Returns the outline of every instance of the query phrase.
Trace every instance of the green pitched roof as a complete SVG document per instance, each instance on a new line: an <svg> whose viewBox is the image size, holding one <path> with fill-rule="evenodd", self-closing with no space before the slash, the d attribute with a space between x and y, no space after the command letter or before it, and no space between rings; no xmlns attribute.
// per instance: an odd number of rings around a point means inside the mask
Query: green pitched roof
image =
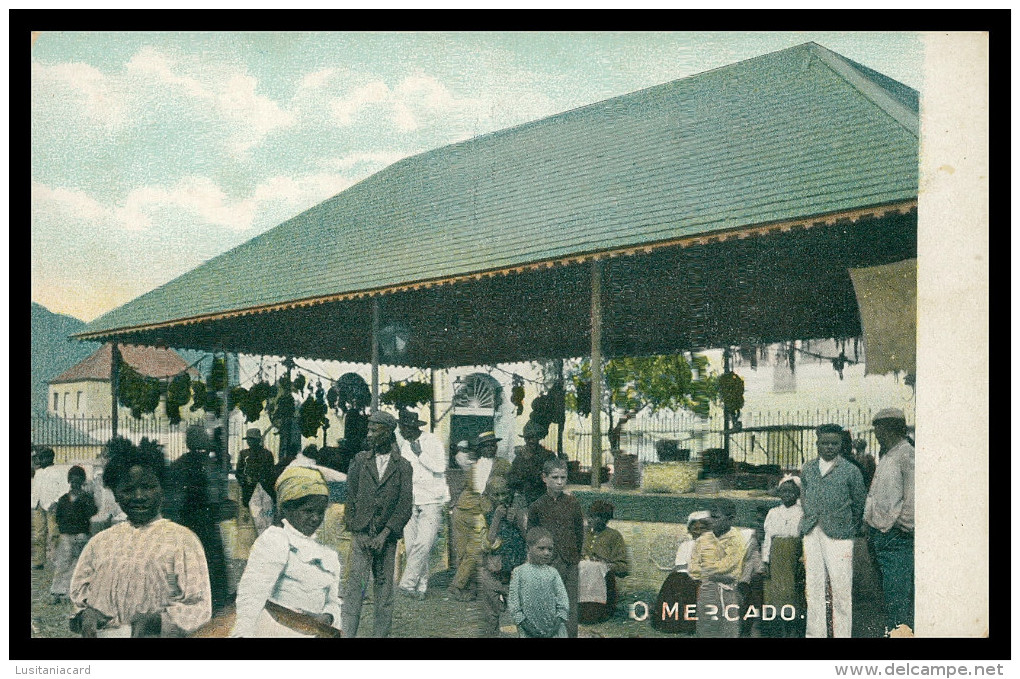
<svg viewBox="0 0 1020 679"><path fill-rule="evenodd" d="M284 302L360 291L502 268L562 257L915 199L918 191L918 93L901 84L815 44L808 43L406 158L301 214L90 323L84 333L114 330Z"/></svg>

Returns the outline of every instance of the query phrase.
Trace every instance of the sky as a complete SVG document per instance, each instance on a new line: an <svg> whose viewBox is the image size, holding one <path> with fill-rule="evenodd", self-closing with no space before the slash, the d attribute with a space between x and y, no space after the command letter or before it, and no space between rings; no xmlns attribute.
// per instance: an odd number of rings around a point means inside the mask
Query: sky
<svg viewBox="0 0 1020 679"><path fill-rule="evenodd" d="M211 258L258 235L404 157L812 40L923 92L923 37L916 33L771 32L767 33L179 33L43 33L32 42L31 299L53 311L89 321L192 269Z"/></svg>

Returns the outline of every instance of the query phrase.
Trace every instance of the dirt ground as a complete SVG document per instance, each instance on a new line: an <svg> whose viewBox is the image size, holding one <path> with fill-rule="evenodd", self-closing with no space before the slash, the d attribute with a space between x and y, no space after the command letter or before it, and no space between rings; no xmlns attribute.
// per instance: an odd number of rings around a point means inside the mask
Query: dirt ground
<svg viewBox="0 0 1020 679"><path fill-rule="evenodd" d="M421 601L397 595L395 599L393 624L391 636L404 638L437 637L471 638L476 636L480 620L480 608L477 602L458 602L447 594L446 586L453 574L449 571L434 574L426 599ZM49 587L52 580L52 567L48 564L43 570L31 569L32 593L32 634L37 637L66 638L75 636L68 628L69 604L54 605L50 602ZM647 621L637 622L627 617L627 605L635 600L654 601L655 592L629 595L620 602L616 615L607 622L597 625L582 625L579 632L581 637L615 637L634 638L675 636L656 632ZM372 625L372 605L369 601L364 607L358 637L370 636ZM504 630L500 636L513 637L511 620L504 614L501 624Z"/></svg>

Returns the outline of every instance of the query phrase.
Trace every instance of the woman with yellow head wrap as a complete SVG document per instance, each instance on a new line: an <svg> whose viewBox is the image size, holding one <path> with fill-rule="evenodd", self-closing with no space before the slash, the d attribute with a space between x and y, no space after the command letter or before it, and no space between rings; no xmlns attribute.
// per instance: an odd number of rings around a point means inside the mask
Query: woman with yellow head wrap
<svg viewBox="0 0 1020 679"><path fill-rule="evenodd" d="M319 622L340 629L340 589L341 569L337 552L314 541L313 535L322 523L329 498L329 488L318 470L302 467L287 467L278 479L275 488L282 518L282 526L272 526L263 532L253 545L245 570L238 585L237 602L237 618L232 637L281 637L306 636L280 624L265 610L267 601L311 617Z"/></svg>

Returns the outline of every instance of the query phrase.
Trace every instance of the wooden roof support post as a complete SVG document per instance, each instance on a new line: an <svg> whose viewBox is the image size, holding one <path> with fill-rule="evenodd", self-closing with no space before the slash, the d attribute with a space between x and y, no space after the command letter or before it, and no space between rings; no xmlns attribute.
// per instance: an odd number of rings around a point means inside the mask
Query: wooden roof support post
<svg viewBox="0 0 1020 679"><path fill-rule="evenodd" d="M601 341L602 337L601 280L601 261L595 258L592 262L591 287L591 417L591 459L592 489L600 488L600 473L602 462L601 411L602 397L602 382L603 378Z"/></svg>
<svg viewBox="0 0 1020 679"><path fill-rule="evenodd" d="M436 426L436 370L431 367L429 372L430 378L431 399L430 402L430 432L434 434Z"/></svg>
<svg viewBox="0 0 1020 679"><path fill-rule="evenodd" d="M118 403L120 362L121 358L118 344L114 341L111 345L111 395L112 399L111 418L111 438L118 436L118 415L119 405Z"/></svg>
<svg viewBox="0 0 1020 679"><path fill-rule="evenodd" d="M372 319L371 342L371 407L373 411L379 409L379 341L380 319L379 296L372 297Z"/></svg>

